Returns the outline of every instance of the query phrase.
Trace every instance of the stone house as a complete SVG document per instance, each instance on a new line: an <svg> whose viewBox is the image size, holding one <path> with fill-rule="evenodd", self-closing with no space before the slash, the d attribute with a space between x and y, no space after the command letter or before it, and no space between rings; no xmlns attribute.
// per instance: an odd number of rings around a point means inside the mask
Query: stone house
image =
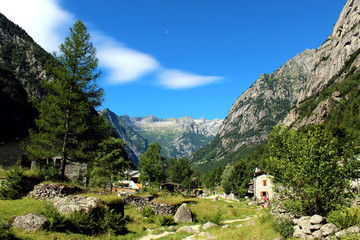
<svg viewBox="0 0 360 240"><path fill-rule="evenodd" d="M272 180L273 176L268 173L257 168L255 168L253 178L249 183L248 186L249 186L248 191L248 195L251 195L259 199L264 196L269 196L270 200L274 195Z"/></svg>

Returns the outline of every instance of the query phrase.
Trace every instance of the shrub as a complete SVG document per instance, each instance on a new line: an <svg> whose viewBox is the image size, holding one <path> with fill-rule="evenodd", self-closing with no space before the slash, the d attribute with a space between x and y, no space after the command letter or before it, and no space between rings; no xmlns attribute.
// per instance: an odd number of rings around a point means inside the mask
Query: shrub
<svg viewBox="0 0 360 240"><path fill-rule="evenodd" d="M84 211L74 211L76 212L72 212L67 216L68 226L68 230L74 233L78 233L87 235L91 235L100 232L99 229L99 225L96 212L88 213Z"/></svg>
<svg viewBox="0 0 360 240"><path fill-rule="evenodd" d="M276 218L273 223L272 226L274 230L280 233L280 235L286 238L288 238L292 237L294 231L293 227L292 222L290 219L286 218Z"/></svg>
<svg viewBox="0 0 360 240"><path fill-rule="evenodd" d="M24 194L23 190L24 180L24 173L23 169L18 166L14 166L10 168L6 171L6 173L5 180L1 183L0 188L0 198L5 199L17 199L23 196Z"/></svg>
<svg viewBox="0 0 360 240"><path fill-rule="evenodd" d="M44 209L41 213L41 214L45 216L48 220L47 226L44 228L46 229L53 232L55 231L59 231L61 232L66 230L67 226L67 222L64 216L59 213L57 209L53 207L51 203L48 203Z"/></svg>
<svg viewBox="0 0 360 240"><path fill-rule="evenodd" d="M273 222L274 218L270 211L270 209L263 209L263 210L258 219L260 220L258 221L262 224L269 222Z"/></svg>
<svg viewBox="0 0 360 240"><path fill-rule="evenodd" d="M12 228L10 226L6 226L3 222L0 221L0 239L5 240L13 240L17 238L14 235Z"/></svg>
<svg viewBox="0 0 360 240"><path fill-rule="evenodd" d="M159 215L158 219L158 223L162 226L167 226L174 225L175 223L173 216L169 215L167 216Z"/></svg>
<svg viewBox="0 0 360 240"><path fill-rule="evenodd" d="M142 208L140 214L144 217L151 217L153 215L153 211L149 206L145 206L147 207Z"/></svg>
<svg viewBox="0 0 360 240"><path fill-rule="evenodd" d="M349 228L349 227L360 224L360 213L357 207L356 209L353 208L346 208L348 209L332 211L328 215L328 221L335 224L340 230Z"/></svg>
<svg viewBox="0 0 360 240"><path fill-rule="evenodd" d="M126 228L125 226L126 220L123 213L117 213L115 209L112 209L108 208L104 210L104 215L100 224L101 230L102 228L102 232L110 234L122 234L126 232Z"/></svg>

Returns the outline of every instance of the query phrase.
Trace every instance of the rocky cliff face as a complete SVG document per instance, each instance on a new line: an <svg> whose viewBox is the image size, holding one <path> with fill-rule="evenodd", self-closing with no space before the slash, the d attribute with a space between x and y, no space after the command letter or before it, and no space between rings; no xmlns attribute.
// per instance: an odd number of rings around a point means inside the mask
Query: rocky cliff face
<svg viewBox="0 0 360 240"><path fill-rule="evenodd" d="M234 160L233 156L240 157L251 147L265 140L274 125L281 123L287 126L299 127L312 123L321 123L331 108L344 97L340 92L333 91L328 98L315 101L316 95L322 90L352 74L360 65L360 55L358 50L360 46L360 0L349 0L345 5L331 35L326 40L317 50L307 50L290 60L270 75L264 74L247 90L239 97L233 105L213 142L193 155L193 165L202 168L208 164L214 166L213 161L228 162ZM310 109L311 114L303 114ZM310 104L309 97L313 98Z"/></svg>
<svg viewBox="0 0 360 240"><path fill-rule="evenodd" d="M333 80L330 85L336 82L341 82L349 73L349 71L359 68L360 64L360 58L356 52L360 47L360 0L349 0L345 5L339 17L337 22L334 26L333 31L323 44L317 49L314 55L314 65L309 80L306 84L305 90L300 95L296 106L299 107L308 98L316 94L329 84L329 80ZM312 123L321 123L333 104L330 103L330 98L318 105L311 116L300 116L297 108L292 109L282 122L283 125L288 126L292 124L297 128ZM349 61L351 54L354 58ZM332 98L338 101L337 97ZM334 93L335 95L339 95L339 93ZM355 52L357 56L354 55Z"/></svg>
<svg viewBox="0 0 360 240"><path fill-rule="evenodd" d="M149 144L155 142L159 142L162 147L163 154L169 158L174 158L189 157L192 153L208 143L213 139L223 121L219 119L209 120L203 119L194 119L190 117L160 119L153 116L132 118L126 115L124 116L117 116L108 109L104 112L106 117L120 138L124 139L135 156L132 156L135 164L137 164L140 155L145 152Z"/></svg>
<svg viewBox="0 0 360 240"><path fill-rule="evenodd" d="M301 94L305 89L304 87L309 78L314 65L314 56L315 50L307 49L307 50L288 61L281 67L271 74L264 74L248 89L236 100L220 128L216 137L207 151L200 151L194 154L192 163L195 167L204 168L212 161L217 161L221 162L224 159L227 163L230 155L248 146L255 145L265 140L272 129L287 113L293 102L297 100Z"/></svg>

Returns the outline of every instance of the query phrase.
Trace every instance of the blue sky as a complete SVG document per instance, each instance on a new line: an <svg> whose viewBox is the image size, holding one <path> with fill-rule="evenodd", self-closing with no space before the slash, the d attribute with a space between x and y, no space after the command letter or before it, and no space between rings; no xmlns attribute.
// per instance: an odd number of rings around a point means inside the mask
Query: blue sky
<svg viewBox="0 0 360 240"><path fill-rule="evenodd" d="M103 73L99 83L105 90L106 95L102 107L110 109L119 115L140 116L154 115L160 118L191 116L195 118L205 117L206 119L225 118L235 100L263 73L271 73L291 58L308 48L318 48L331 33L346 0L304 0L300 1L280 0L273 1L265 0L251 1L229 0L107 0L103 1L81 0L0 0L0 12L23 28L42 46L49 52L54 52L67 35L69 27L78 19L82 20L87 26L98 53L100 68Z"/></svg>

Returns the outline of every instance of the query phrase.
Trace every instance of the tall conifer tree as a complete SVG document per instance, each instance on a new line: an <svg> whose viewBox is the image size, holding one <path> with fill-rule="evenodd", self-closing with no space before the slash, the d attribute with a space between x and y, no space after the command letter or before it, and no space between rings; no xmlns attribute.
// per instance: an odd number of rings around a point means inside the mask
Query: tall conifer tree
<svg viewBox="0 0 360 240"><path fill-rule="evenodd" d="M79 19L70 30L69 36L65 40L59 47L59 55L54 53L57 63L50 64L48 72L52 75L52 80L43 83L47 90L48 94L44 97L39 105L39 116L36 122L36 130L30 133L33 144L27 147L27 149L33 159L42 159L61 155L60 172L61 176L64 177L65 166L69 158L74 159L78 159L85 158L88 151L89 146L96 145L94 141L94 137L100 138L94 132L95 128L99 132L105 133L107 128L103 118L97 115L93 108L100 106L103 99L103 89L98 87L96 82L101 73L97 70L98 64L98 60L96 57L96 50L90 40L90 36L85 25Z"/></svg>

